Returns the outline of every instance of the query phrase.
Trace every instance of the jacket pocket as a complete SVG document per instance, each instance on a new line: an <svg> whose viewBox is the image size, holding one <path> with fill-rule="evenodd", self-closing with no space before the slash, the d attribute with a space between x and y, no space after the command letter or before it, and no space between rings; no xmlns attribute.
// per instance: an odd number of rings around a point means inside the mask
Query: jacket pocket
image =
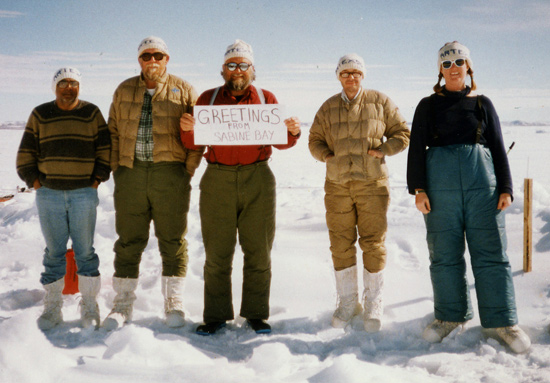
<svg viewBox="0 0 550 383"><path fill-rule="evenodd" d="M381 159L370 156L366 151L363 155L364 169L366 174L366 178L370 179L374 179L385 178L388 176L385 162L384 158Z"/></svg>
<svg viewBox="0 0 550 383"><path fill-rule="evenodd" d="M335 157L329 158L331 159L326 160L327 173L326 178L331 181L336 182L339 180L339 171L338 162L337 164L338 159Z"/></svg>

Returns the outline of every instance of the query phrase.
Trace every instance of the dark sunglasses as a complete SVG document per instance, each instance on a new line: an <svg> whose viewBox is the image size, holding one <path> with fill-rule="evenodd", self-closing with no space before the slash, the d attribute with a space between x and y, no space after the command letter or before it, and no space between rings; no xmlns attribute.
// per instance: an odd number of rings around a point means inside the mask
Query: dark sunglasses
<svg viewBox="0 0 550 383"><path fill-rule="evenodd" d="M230 62L230 63L225 64L226 68L230 71L234 71L238 68L237 67L242 71L244 72L248 70L250 66L253 66L251 64L245 63L241 63L237 64L237 63Z"/></svg>
<svg viewBox="0 0 550 383"><path fill-rule="evenodd" d="M460 67L464 65L466 61L465 59L460 58L455 60L450 60L444 61L442 62L442 66L444 69L448 69L451 68L453 63L458 67Z"/></svg>
<svg viewBox="0 0 550 383"><path fill-rule="evenodd" d="M360 78L362 77L362 73L360 72L342 72L341 74L340 72L340 77L345 78L347 78L351 76L353 78Z"/></svg>
<svg viewBox="0 0 550 383"><path fill-rule="evenodd" d="M61 80L57 85L58 88L64 89L68 87L74 88L78 88L79 86L79 82L77 81L71 81Z"/></svg>
<svg viewBox="0 0 550 383"><path fill-rule="evenodd" d="M156 61L161 61L166 55L160 52L156 52L154 53L144 53L139 57L144 61L150 61L152 57L154 57Z"/></svg>

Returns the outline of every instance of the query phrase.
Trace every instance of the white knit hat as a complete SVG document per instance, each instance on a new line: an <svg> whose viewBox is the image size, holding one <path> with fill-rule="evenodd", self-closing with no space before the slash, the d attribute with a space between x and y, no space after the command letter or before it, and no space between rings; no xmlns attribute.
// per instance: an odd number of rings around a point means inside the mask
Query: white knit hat
<svg viewBox="0 0 550 383"><path fill-rule="evenodd" d="M341 57L338 62L336 70L336 75L337 79L340 79L340 74L343 70L354 69L358 70L365 76L365 64L363 58L356 54L352 53Z"/></svg>
<svg viewBox="0 0 550 383"><path fill-rule="evenodd" d="M169 52L166 44L161 38L153 36L149 36L142 40L138 47L138 58L141 56L142 52L148 49L156 49L161 52L169 56Z"/></svg>
<svg viewBox="0 0 550 383"><path fill-rule="evenodd" d="M252 47L244 41L237 39L234 43L228 46L224 55L224 62L231 58L236 57L240 57L248 59L254 65L254 60Z"/></svg>
<svg viewBox="0 0 550 383"><path fill-rule="evenodd" d="M473 69L473 65L472 61L470 57L470 53L469 49L465 46L456 41L454 41L445 44L438 52L438 69L440 69L443 61L452 61L461 58L466 60L469 66L469 67Z"/></svg>
<svg viewBox="0 0 550 383"><path fill-rule="evenodd" d="M52 82L52 89L55 95L57 84L62 80L68 78L73 79L76 81L81 82L81 74L76 68L72 67L63 67L56 71L53 77Z"/></svg>

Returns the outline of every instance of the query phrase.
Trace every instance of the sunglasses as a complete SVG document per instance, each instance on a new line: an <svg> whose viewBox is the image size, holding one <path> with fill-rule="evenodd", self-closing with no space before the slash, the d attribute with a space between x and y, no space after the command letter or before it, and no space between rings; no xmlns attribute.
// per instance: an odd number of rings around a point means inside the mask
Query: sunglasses
<svg viewBox="0 0 550 383"><path fill-rule="evenodd" d="M353 78L359 78L363 75L362 74L361 72L342 72L341 74L340 72L340 77L345 78L347 78L351 76Z"/></svg>
<svg viewBox="0 0 550 383"><path fill-rule="evenodd" d="M239 63L239 64L231 62L231 63L224 64L229 71L234 71L238 68L237 67L242 71L244 72L248 70L250 66L252 66L251 64L245 63Z"/></svg>
<svg viewBox="0 0 550 383"><path fill-rule="evenodd" d="M442 62L442 66L444 69L448 69L451 68L453 63L458 67L459 67L463 66L466 62L466 60L461 58L454 60L450 60L444 61Z"/></svg>
<svg viewBox="0 0 550 383"><path fill-rule="evenodd" d="M160 52L156 52L154 53L144 53L139 57L144 61L150 61L153 56L156 61L161 61L166 55Z"/></svg>
<svg viewBox="0 0 550 383"><path fill-rule="evenodd" d="M64 89L69 87L74 88L78 88L79 86L79 82L77 81L71 81L61 80L57 85L58 88Z"/></svg>

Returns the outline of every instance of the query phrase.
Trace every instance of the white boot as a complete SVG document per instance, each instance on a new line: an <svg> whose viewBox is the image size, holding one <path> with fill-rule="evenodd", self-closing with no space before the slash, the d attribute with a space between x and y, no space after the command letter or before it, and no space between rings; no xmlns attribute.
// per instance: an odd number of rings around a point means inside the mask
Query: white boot
<svg viewBox="0 0 550 383"><path fill-rule="evenodd" d="M185 316L183 306L183 294L185 283L185 278L181 277L165 277L163 276L161 280L161 286L164 299L164 305L166 317L166 325L173 328L185 326Z"/></svg>
<svg viewBox="0 0 550 383"><path fill-rule="evenodd" d="M114 299L114 306L110 313L103 323L103 327L109 331L114 330L131 320L133 308L133 304L136 298L135 291L138 284L138 278L123 278L113 277L113 288L117 294Z"/></svg>
<svg viewBox="0 0 550 383"><path fill-rule="evenodd" d="M431 343L439 343L453 331L460 326L464 326L465 322L456 322L444 321L435 319L431 324L427 326L423 333L422 337L427 341Z"/></svg>
<svg viewBox="0 0 550 383"><path fill-rule="evenodd" d="M346 269L338 271L335 270L336 284L338 299L338 305L333 315L331 325L336 328L345 328L354 316L361 312L361 306L358 299L358 287L357 268L355 265Z"/></svg>
<svg viewBox="0 0 550 383"><path fill-rule="evenodd" d="M44 299L44 311L38 319L37 324L39 328L44 331L51 329L63 322L62 309L63 302L62 291L64 287L64 278L62 278L57 281L43 286L46 293Z"/></svg>
<svg viewBox="0 0 550 383"><path fill-rule="evenodd" d="M87 328L95 324L96 328L100 326L100 317L99 308L97 302L97 296L99 293L101 285L101 277L78 276L79 291L81 292L82 299L80 308L81 314L82 327Z"/></svg>
<svg viewBox="0 0 550 383"><path fill-rule="evenodd" d="M382 323L383 306L382 293L384 283L383 272L381 271L377 273L371 273L365 269L363 269L364 290L363 295L364 312L363 313L364 325L366 332L377 332L381 329Z"/></svg>
<svg viewBox="0 0 550 383"><path fill-rule="evenodd" d="M528 350L531 345L531 341L528 335L517 325L512 326L497 328L496 329L497 334L506 342L515 353L522 353Z"/></svg>

